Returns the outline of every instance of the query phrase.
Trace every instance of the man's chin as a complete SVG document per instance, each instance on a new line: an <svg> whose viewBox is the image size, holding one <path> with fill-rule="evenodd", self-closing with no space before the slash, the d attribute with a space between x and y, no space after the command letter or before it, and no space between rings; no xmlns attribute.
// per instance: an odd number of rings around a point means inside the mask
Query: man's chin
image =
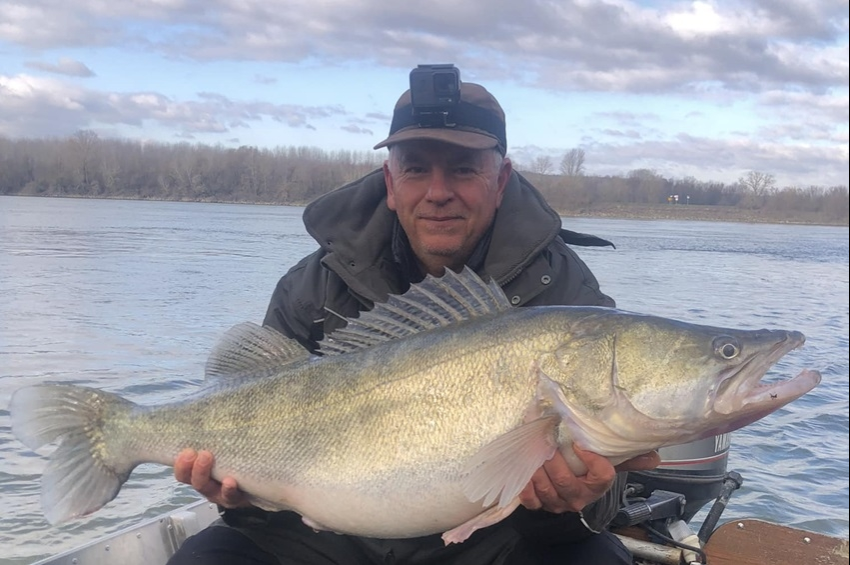
<svg viewBox="0 0 850 565"><path fill-rule="evenodd" d="M455 243L450 245L448 242L440 244L435 243L433 244L424 246L423 251L430 256L449 259L454 258L460 255L463 247Z"/></svg>

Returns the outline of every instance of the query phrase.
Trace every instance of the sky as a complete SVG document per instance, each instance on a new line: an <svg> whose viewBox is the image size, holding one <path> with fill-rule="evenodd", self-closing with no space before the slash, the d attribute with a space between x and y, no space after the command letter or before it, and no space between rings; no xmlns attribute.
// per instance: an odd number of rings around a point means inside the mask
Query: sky
<svg viewBox="0 0 850 565"><path fill-rule="evenodd" d="M0 136L14 139L70 136L80 130L93 130L101 137L172 143L186 142L235 147L311 146L327 150L368 151L387 134L395 101L408 86L409 71L419 63L454 63L463 81L480 83L496 96L507 114L508 155L521 167L548 155L556 170L565 152L584 149L586 174L621 175L644 168L666 177L732 183L752 171L773 175L777 186L848 186L848 0L726 0L683 2L672 0L467 0L400 1L374 0L0 0Z"/></svg>

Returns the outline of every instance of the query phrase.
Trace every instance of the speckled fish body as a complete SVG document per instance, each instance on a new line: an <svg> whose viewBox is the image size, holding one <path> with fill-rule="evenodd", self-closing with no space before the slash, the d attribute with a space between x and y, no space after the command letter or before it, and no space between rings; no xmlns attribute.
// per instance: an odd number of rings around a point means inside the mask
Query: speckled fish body
<svg viewBox="0 0 850 565"><path fill-rule="evenodd" d="M791 331L723 329L598 307L558 307L512 308L499 287L467 271L426 280L356 319L321 343L322 357L309 356L297 343L268 328L243 323L228 332L209 357L205 385L185 400L160 406L139 406L108 392L70 385L48 384L24 388L15 394L10 408L15 435L33 449L59 439L43 477L42 500L47 520L56 523L93 512L115 497L135 466L148 461L171 465L182 448L205 449L215 453L214 478L232 476L258 507L295 510L314 528L380 538L414 537L444 531L447 543L462 541L475 530L503 519L518 505L518 494L535 470L559 448L576 472L584 471L570 446L574 442L618 462L662 446L682 443L736 429L768 414L817 386L820 374L806 369L794 378L765 386L758 381L779 358L805 341L801 333Z"/></svg>

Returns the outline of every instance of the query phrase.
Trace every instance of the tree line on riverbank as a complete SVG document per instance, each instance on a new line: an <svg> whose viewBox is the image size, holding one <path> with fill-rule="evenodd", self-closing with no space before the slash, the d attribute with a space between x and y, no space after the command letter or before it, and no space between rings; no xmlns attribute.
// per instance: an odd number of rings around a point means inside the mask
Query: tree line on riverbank
<svg viewBox="0 0 850 565"><path fill-rule="evenodd" d="M66 139L0 139L0 195L54 196L260 203L301 205L380 166L385 154L372 151L327 151L310 147L282 147L267 149L245 146L234 148L184 143L173 144L101 138L93 131L83 130ZM848 187L775 187L772 175L754 170L732 184L687 178L670 180L647 168L630 171L621 176L597 176L584 174L584 151L570 150L561 163L560 174L552 174L550 162L539 159L526 165L515 163L515 167L530 178L555 208L563 213L618 209L627 215L630 207L691 206L727 211L731 209L794 221L848 225Z"/></svg>

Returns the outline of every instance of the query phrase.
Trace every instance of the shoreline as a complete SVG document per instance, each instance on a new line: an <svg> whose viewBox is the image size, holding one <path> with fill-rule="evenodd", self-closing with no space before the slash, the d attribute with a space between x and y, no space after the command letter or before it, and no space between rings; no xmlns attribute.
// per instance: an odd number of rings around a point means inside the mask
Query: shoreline
<svg viewBox="0 0 850 565"><path fill-rule="evenodd" d="M638 205L608 204L576 210L558 211L563 217L586 218L621 219L655 221L665 220L776 224L783 225L804 225L838 227L848 227L848 222L829 222L813 213L800 212L770 211L759 209L753 210L731 207L672 204L660 205Z"/></svg>
<svg viewBox="0 0 850 565"><path fill-rule="evenodd" d="M849 227L848 222L832 222L826 221L815 213L795 211L795 212L758 209L750 210L736 207L681 204L664 204L654 205L609 203L573 210L555 210L559 215L566 218L587 218L662 221L666 220L772 224L785 225L803 225L837 227ZM253 205L303 207L308 203L292 203L207 199L178 199L99 195L95 196L71 195L32 195L13 194L4 196L13 196L39 198L58 198L104 200L140 201Z"/></svg>

